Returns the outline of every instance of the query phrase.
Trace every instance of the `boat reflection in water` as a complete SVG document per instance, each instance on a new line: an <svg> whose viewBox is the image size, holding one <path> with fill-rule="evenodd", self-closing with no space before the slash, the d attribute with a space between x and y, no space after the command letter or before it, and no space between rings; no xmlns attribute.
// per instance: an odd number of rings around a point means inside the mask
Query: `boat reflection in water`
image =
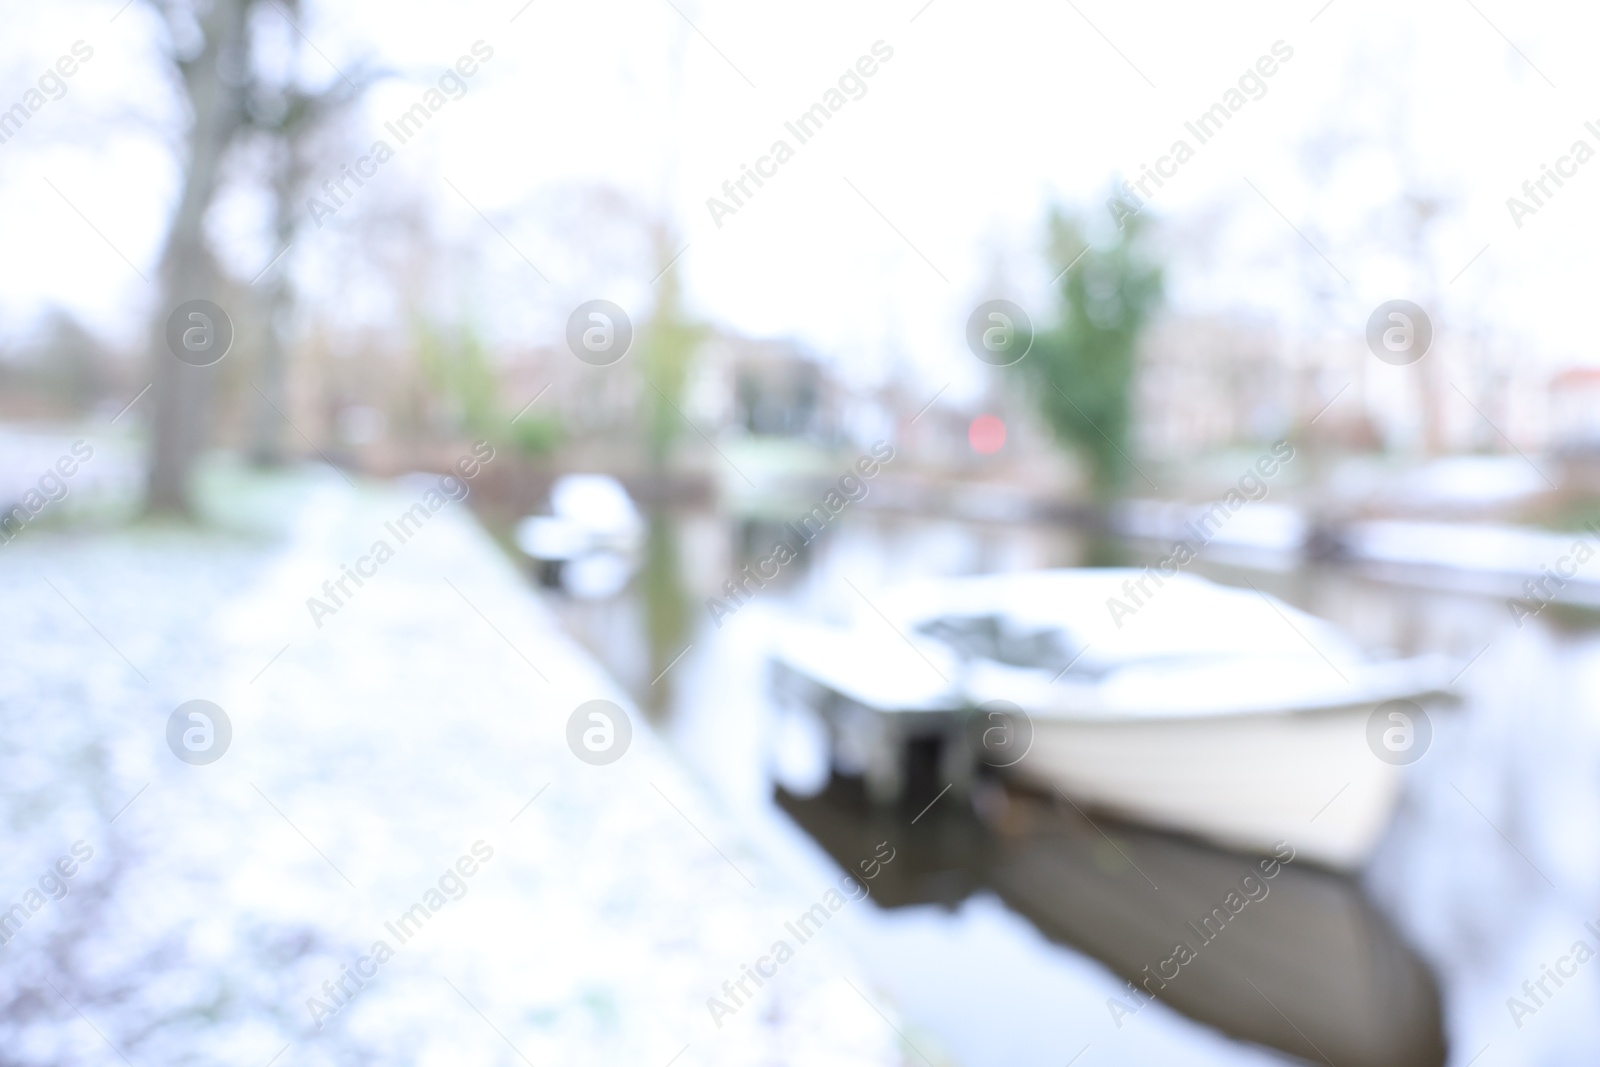
<svg viewBox="0 0 1600 1067"><path fill-rule="evenodd" d="M885 909L932 903L952 907L977 891L991 890L1051 939L1094 957L1130 983L1111 1015L1136 1014L1144 1001L1131 987L1147 988L1167 1005L1222 1032L1315 1062L1350 1067L1425 1067L1446 1061L1438 994L1431 972L1366 900L1354 879L1305 862L1224 850L1198 841L1086 814L1064 798L1029 793L986 779L974 784L970 805L947 796L910 822L938 792L931 775L914 784L894 807L869 803L861 779L834 775L820 794L806 799L778 788L778 804L836 860L847 867L881 841L890 840L898 855L871 884L872 897ZM1277 854L1294 857L1290 841Z"/></svg>

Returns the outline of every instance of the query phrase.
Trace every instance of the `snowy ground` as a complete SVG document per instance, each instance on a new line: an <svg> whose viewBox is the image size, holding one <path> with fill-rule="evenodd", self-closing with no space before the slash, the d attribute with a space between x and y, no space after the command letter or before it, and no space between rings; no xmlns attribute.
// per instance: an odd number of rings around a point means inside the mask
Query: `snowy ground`
<svg viewBox="0 0 1600 1067"><path fill-rule="evenodd" d="M800 878L719 810L589 657L572 643L459 504L447 504L403 545L384 526L422 496L423 484L354 492L331 474L314 486L244 494L258 519L248 534L139 531L87 536L35 529L0 549L3 738L0 742L0 903L21 927L0 950L0 1059L16 1064L464 1064L895 1064L922 1059L903 1044L895 1011L848 957L843 937L806 943L719 1028L705 1003L786 934L784 924L824 896L829 882ZM591 767L568 750L566 720L581 702L612 699L632 714L632 745L617 763ZM215 764L188 765L167 748L167 719L181 702L213 700L232 721L232 744ZM396 551L318 629L305 603L382 538ZM325 992L382 941L390 952L353 997ZM419 902L434 914L403 943L388 926Z"/></svg>

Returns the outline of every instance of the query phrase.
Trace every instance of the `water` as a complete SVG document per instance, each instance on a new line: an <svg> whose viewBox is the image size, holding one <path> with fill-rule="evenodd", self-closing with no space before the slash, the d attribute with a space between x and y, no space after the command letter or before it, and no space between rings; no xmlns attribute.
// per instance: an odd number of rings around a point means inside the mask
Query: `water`
<svg viewBox="0 0 1600 1067"><path fill-rule="evenodd" d="M977 790L975 805L946 800L919 817L928 789L902 810L872 810L841 780L810 800L784 791L775 783L774 756L795 724L769 697L765 653L774 627L786 618L841 619L874 591L914 577L1071 565L1085 557L1084 539L1064 528L899 518L868 512L847 515L750 603L715 627L700 602L775 538L771 528L695 515L656 520L651 563L623 597L604 603L564 602L565 623L653 708L674 745L755 832L804 857L818 882L886 840L898 856L872 893L879 906L852 911L849 935L863 966L921 1028L909 1036L922 1052L969 1065L1095 1063L1272 1063L1287 1055L1336 1063L1563 1063L1600 1044L1595 972L1568 960L1577 976L1523 992L1581 940L1600 950L1584 923L1600 917L1600 717L1595 714L1600 645L1594 617L1550 609L1518 628L1504 601L1382 581L1341 565L1262 571L1202 558L1190 570L1228 585L1250 584L1336 623L1373 654L1448 653L1464 664L1461 705L1435 718L1432 748L1412 769L1398 814L1368 868L1353 878L1294 864L1148 1006L1129 994L1124 980L1169 955L1187 920L1207 912L1256 860L1104 819L996 788ZM1162 546L1128 544L1119 549L1135 564L1160 559Z"/></svg>

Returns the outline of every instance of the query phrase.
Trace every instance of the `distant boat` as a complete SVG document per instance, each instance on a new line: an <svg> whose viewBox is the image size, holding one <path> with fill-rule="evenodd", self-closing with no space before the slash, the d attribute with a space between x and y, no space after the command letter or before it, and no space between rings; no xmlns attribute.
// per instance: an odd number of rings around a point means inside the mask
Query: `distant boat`
<svg viewBox="0 0 1600 1067"><path fill-rule="evenodd" d="M849 627L792 624L781 636L774 655L778 681L824 717L835 769L864 776L870 796L894 800L905 787L910 751L938 748L936 776L964 786L978 763L1090 807L1246 850L1266 850L1285 840L1304 856L1341 869L1361 865L1389 821L1411 746L1428 744L1431 723L1417 709L1445 697L1452 664L1444 657L1375 661L1330 624L1257 591L1229 588L1182 573L1157 582L1142 570L1076 569L921 582L875 596Z"/></svg>
<svg viewBox="0 0 1600 1067"><path fill-rule="evenodd" d="M612 476L600 474L567 474L556 479L550 492L551 515L525 516L514 529L514 539L520 550L541 565L541 580L581 599L602 599L619 593L637 568L645 529L644 521L623 485Z"/></svg>

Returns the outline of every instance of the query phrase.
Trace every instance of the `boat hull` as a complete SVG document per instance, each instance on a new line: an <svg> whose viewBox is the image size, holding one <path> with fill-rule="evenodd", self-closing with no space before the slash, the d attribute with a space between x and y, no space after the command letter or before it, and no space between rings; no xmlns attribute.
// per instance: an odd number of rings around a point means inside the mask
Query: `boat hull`
<svg viewBox="0 0 1600 1067"><path fill-rule="evenodd" d="M1380 760L1366 744L1367 723L1374 703L1324 710L1111 722L1035 717L1033 747L1009 772L1037 788L1056 789L1075 802L1148 824L1194 834L1232 848L1265 851L1286 840L1300 855L1345 870L1361 865L1385 828L1400 793L1402 768Z"/></svg>

